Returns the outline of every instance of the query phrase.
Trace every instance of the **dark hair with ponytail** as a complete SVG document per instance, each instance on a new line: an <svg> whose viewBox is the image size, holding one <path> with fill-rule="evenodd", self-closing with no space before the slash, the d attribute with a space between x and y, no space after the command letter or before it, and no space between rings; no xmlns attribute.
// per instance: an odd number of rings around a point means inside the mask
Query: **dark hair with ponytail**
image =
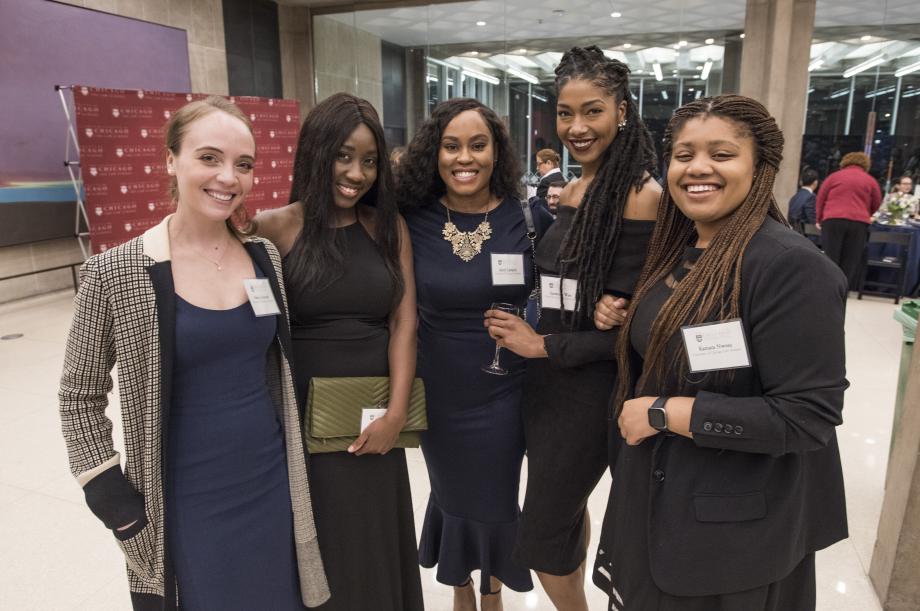
<svg viewBox="0 0 920 611"><path fill-rule="evenodd" d="M753 184L745 199L720 228L691 270L675 287L655 318L644 358L644 367L635 389L637 395L648 392L645 386L648 380L663 380L665 371L677 371L680 380L686 379L688 363L682 350L668 351L668 344L682 326L739 317L742 261L748 243L768 217L788 226L774 199L773 186L782 156L784 138L774 119L762 104L752 99L735 94L697 100L679 108L670 120L665 136L665 155L670 160L674 140L688 121L695 118L718 117L729 121L743 134L753 140L755 159ZM680 211L667 189L660 205L645 265L639 281L627 319L621 331L618 349L619 383L614 406L617 414L630 393L630 330L638 304L658 282L667 277L681 261L687 246L693 244L697 237L694 222ZM667 394L679 394L684 388L668 388Z"/></svg>
<svg viewBox="0 0 920 611"><path fill-rule="evenodd" d="M579 292L575 315L570 318L570 324L574 329L579 318L588 316L603 291L603 285L616 249L626 203L631 190L640 191L655 169L656 155L652 138L641 119L629 90L628 76L630 72L627 65L617 60L608 58L597 45L585 48L575 47L564 54L555 70L557 93L573 80L587 80L615 98L618 104L626 101L625 123L603 155L600 167L587 190L561 246L558 261L561 276L566 277L568 269L576 269Z"/></svg>
<svg viewBox="0 0 920 611"><path fill-rule="evenodd" d="M320 290L338 279L344 271L344 235L333 227L336 206L333 193L336 160L341 147L359 125L364 124L374 134L377 150L377 176L373 185L358 203L376 208L374 241L394 282L396 302L401 297L404 284L399 263L399 216L393 196L393 179L390 169L384 132L376 110L368 101L346 93L336 93L316 105L306 116L301 129L294 162L293 182L290 197L291 202L300 202L303 212L303 226L285 262L285 278L294 291Z"/></svg>

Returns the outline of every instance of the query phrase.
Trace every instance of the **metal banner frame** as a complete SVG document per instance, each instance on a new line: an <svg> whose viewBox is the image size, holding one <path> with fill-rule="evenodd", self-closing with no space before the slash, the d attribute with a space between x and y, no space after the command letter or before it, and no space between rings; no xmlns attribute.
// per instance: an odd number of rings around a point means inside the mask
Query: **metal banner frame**
<svg viewBox="0 0 920 611"><path fill-rule="evenodd" d="M67 122L68 133L65 142L64 165L68 171L75 194L76 204L74 235L77 239L84 258L88 258L91 253L89 241L89 222L82 191L83 180L79 157L79 144L77 138L75 122L75 112L71 110L72 96L69 104L65 91L72 91L73 87L69 85L55 85L54 90L58 93Z"/></svg>

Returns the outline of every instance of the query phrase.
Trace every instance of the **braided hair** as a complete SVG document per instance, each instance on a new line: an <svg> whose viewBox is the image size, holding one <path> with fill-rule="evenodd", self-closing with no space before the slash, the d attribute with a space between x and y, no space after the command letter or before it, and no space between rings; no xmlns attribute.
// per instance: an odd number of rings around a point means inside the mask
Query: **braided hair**
<svg viewBox="0 0 920 611"><path fill-rule="evenodd" d="M608 58L598 46L575 47L564 54L555 70L557 94L572 80L586 80L615 98L618 104L626 102L625 125L616 136L603 155L599 169L587 190L560 248L557 264L564 279L574 267L579 289L578 302L569 322L572 328L576 327L579 319L590 316L590 311L602 293L605 279L615 253L627 200L632 189L639 192L655 169L656 156L652 138L641 119L629 90L628 76L630 71L627 65L617 60Z"/></svg>
<svg viewBox="0 0 920 611"><path fill-rule="evenodd" d="M658 313L652 326L643 369L635 389L637 396L650 390L644 387L651 380L663 380L665 371L677 371L679 380L685 380L689 365L682 350L668 350L669 341L677 334L681 326L739 317L742 261L748 243L768 217L788 226L773 197L774 180L782 158L784 138L774 119L762 104L750 98L737 95L724 95L694 101L679 108L670 121L665 134L665 155L670 160L674 139L688 121L695 118L719 117L727 120L754 142L754 174L752 186L744 200L721 227L689 273L677 285ZM670 274L681 261L686 247L694 243L697 237L694 222L678 209L667 189L660 205L647 257L621 337L628 339L637 306L656 284ZM630 392L630 341L624 340L618 346L619 383L614 406L618 414ZM676 394L683 389L667 389L668 394Z"/></svg>

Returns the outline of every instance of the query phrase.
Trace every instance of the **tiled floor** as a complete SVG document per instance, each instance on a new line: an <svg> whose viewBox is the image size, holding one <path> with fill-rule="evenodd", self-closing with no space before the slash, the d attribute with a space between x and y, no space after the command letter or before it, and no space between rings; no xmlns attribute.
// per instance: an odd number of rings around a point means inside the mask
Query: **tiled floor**
<svg viewBox="0 0 920 611"><path fill-rule="evenodd" d="M0 342L0 567L0 609L53 611L74 609L97 611L130 609L122 558L112 537L84 505L81 492L69 472L57 414L56 392L71 313L72 293L63 292L0 306L0 334L23 333L23 338ZM849 301L847 327L848 375L852 385L846 395L845 424L838 429L846 479L851 538L817 554L818 609L825 611L870 611L881 609L866 574L871 558L882 499L901 341L900 327L892 318L892 301ZM417 522L421 522L428 493L427 473L419 451L409 451L409 464ZM422 571L427 608L434 611L451 610L451 591L434 580L433 571ZM506 610L553 609L538 584L533 593L505 593ZM609 480L606 476L589 501L596 533L605 508ZM591 609L606 609L605 599L597 589L588 584ZM109 409L119 431L117 409Z"/></svg>

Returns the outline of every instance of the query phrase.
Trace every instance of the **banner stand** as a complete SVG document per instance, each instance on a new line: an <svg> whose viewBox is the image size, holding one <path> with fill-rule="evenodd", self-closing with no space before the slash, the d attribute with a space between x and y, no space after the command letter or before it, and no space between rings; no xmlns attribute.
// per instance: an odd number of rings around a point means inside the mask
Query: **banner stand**
<svg viewBox="0 0 920 611"><path fill-rule="evenodd" d="M65 143L64 165L67 169L75 193L76 205L74 234L78 241L84 260L90 256L89 232L89 221L82 192L82 177L79 156L79 144L77 139L74 113L71 113L64 90L72 90L72 86L62 85L55 85L55 89L58 93L67 122L68 132ZM71 159L71 142L73 146L73 153L76 159Z"/></svg>

